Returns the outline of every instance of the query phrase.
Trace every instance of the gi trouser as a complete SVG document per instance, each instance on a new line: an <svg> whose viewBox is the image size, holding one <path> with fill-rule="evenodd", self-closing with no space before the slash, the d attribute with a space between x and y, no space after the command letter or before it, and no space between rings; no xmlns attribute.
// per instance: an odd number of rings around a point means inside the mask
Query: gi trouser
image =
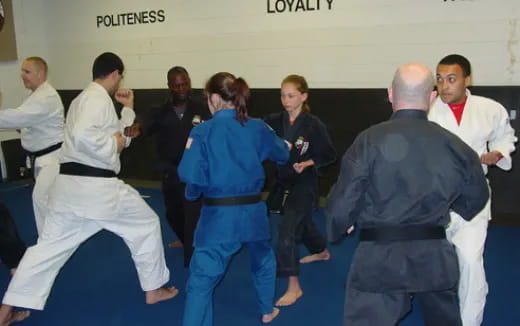
<svg viewBox="0 0 520 326"><path fill-rule="evenodd" d="M3 303L8 305L43 310L56 276L61 268L79 246L83 242L96 233L103 229L113 232L122 238L129 248L136 267L141 287L145 292L159 288L169 280L169 271L166 267L160 226L158 217L144 201L136 190L118 180L114 180L118 187L108 188L108 193L115 189L119 191L117 195L118 200L116 214L102 219L98 217L94 218L85 215L84 209L74 209L74 202L59 201L60 208L56 210L55 203L50 205L42 232L39 237L37 244L28 248L4 296ZM73 182L84 183L87 191L91 192L86 182L104 178L73 177L60 175L57 189L62 199L66 197L66 192L72 192L77 195L74 189L64 186ZM98 193L91 193L95 200L101 200ZM106 191L100 188L100 192ZM84 198L87 202L90 198Z"/></svg>
<svg viewBox="0 0 520 326"><path fill-rule="evenodd" d="M315 201L317 197L317 188L316 179L312 178L296 184L290 187L285 203L283 216L281 216L278 228L278 239L276 256L278 269L277 274L281 277L295 276L299 275L299 252L297 242L302 241L311 254L319 253L326 249L326 242L316 226L312 218L312 213Z"/></svg>
<svg viewBox="0 0 520 326"><path fill-rule="evenodd" d="M43 228L49 196L50 189L54 182L56 177L59 173L59 149L36 158L33 169L34 169L34 173L35 183L32 195L34 212L37 231L40 235Z"/></svg>
<svg viewBox="0 0 520 326"><path fill-rule="evenodd" d="M425 292L410 293L404 292L379 293L371 292L362 292L350 287L350 284L347 288L344 312L344 326L396 326L399 322L411 310L411 301L414 295L418 300L424 316L425 326L462 326L458 304L456 288L443 291Z"/></svg>
<svg viewBox="0 0 520 326"><path fill-rule="evenodd" d="M16 268L23 256L26 249L25 245L20 238L17 232L16 226L10 214L8 209L4 204L0 203L0 259L5 264L8 269Z"/></svg>
<svg viewBox="0 0 520 326"><path fill-rule="evenodd" d="M459 296L462 321L464 326L478 326L482 323L488 288L485 272L483 258L485 242L487 235L488 220L491 218L490 200L489 199L484 209L469 222L465 220L457 214L453 212L451 214L451 223L447 231L447 238L455 247L459 261L460 277L459 288L458 292Z"/></svg>
<svg viewBox="0 0 520 326"><path fill-rule="evenodd" d="M188 267L193 251L193 236L200 214L202 204L200 200L194 201L188 201L185 197L185 184L181 182L178 176L176 167L171 167L164 173L162 184L162 189L166 211L166 218L171 228L183 244L184 254L184 266Z"/></svg>
<svg viewBox="0 0 520 326"><path fill-rule="evenodd" d="M216 286L222 278L232 256L244 245L239 242L232 242L203 247L196 247L190 265L190 275L187 284L183 326L213 326L213 293ZM276 264L274 254L269 240L262 240L243 243L250 251L253 281L257 294L257 300L261 315L272 313L275 284Z"/></svg>

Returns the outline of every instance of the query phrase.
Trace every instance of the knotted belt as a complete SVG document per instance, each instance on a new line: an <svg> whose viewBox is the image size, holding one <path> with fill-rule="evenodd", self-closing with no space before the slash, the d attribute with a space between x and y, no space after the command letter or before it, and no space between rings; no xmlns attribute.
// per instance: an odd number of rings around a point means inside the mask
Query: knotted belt
<svg viewBox="0 0 520 326"><path fill-rule="evenodd" d="M244 205L257 203L261 201L261 197L259 193L255 195L239 196L230 197L214 198L203 197L203 204L207 206L227 206Z"/></svg>
<svg viewBox="0 0 520 326"><path fill-rule="evenodd" d="M34 167L36 158L52 152L60 148L62 144L62 142L55 144L41 150L33 152L27 151L26 152L27 156L29 157L30 163L30 167L34 172Z"/></svg>
<svg viewBox="0 0 520 326"><path fill-rule="evenodd" d="M116 173L114 171L95 167L75 162L68 162L60 164L60 174L68 175L83 176L96 177L111 178L116 177Z"/></svg>
<svg viewBox="0 0 520 326"><path fill-rule="evenodd" d="M392 227L370 228L361 229L360 234L360 241L397 241L420 240L442 239L446 238L445 228L441 226L408 226L404 227Z"/></svg>

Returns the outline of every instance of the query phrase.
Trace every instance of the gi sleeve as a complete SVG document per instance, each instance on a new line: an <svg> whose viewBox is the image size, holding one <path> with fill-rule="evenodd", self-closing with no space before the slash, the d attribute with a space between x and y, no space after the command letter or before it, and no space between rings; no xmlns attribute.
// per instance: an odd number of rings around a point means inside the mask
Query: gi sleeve
<svg viewBox="0 0 520 326"><path fill-rule="evenodd" d="M124 134L124 129L132 125L135 119L136 115L134 110L126 107L123 107L122 111L121 112L121 118L119 121L119 131L120 131L123 136ZM132 137L125 137L125 147L129 146L131 142Z"/></svg>
<svg viewBox="0 0 520 326"><path fill-rule="evenodd" d="M289 146L287 142L281 138L277 136L274 130L270 126L263 122L262 121L263 126L261 130L262 132L262 138L261 136L263 147L264 145L262 156L261 154L262 161L268 159L273 161L278 164L284 164L288 161L289 157Z"/></svg>
<svg viewBox="0 0 520 326"><path fill-rule="evenodd" d="M325 125L321 121L317 120L315 127L315 131L317 139L316 145L313 150L312 160L314 161L314 167L317 169L328 165L332 163L336 160L336 152L331 140L329 134Z"/></svg>
<svg viewBox="0 0 520 326"><path fill-rule="evenodd" d="M514 134L515 130L511 127L508 114L506 110L502 105L497 103L498 107L497 113L493 122L494 126L493 131L488 142L488 147L489 151L498 150L504 157L498 161L496 165L504 170L510 170L512 166L512 160L510 154L516 149L514 144L517 140Z"/></svg>
<svg viewBox="0 0 520 326"><path fill-rule="evenodd" d="M466 174L465 182L462 186L460 194L452 204L451 209L461 216L466 220L470 220L482 210L486 204L489 198L489 188L479 159L475 153L468 148L468 152L471 158L468 163L469 163L465 170Z"/></svg>
<svg viewBox="0 0 520 326"><path fill-rule="evenodd" d="M194 200L201 196L204 188L208 185L208 161L207 152L201 132L199 133L200 128L195 127L191 132L187 142L185 150L178 168L178 173L179 177L186 185L186 198L189 200Z"/></svg>
<svg viewBox="0 0 520 326"><path fill-rule="evenodd" d="M355 224L368 183L369 171L366 160L362 157L366 155L365 150L358 137L354 143L347 151L342 159L340 173L337 182L332 188L328 198L326 210L326 225L327 237L329 241L336 241L344 234L349 227Z"/></svg>
<svg viewBox="0 0 520 326"><path fill-rule="evenodd" d="M74 125L74 129L70 136L75 148L79 151L96 160L106 162L111 165L116 164L118 160L117 145L117 141L113 133L107 132L105 124L110 119L109 112L113 109L112 102L107 102L104 98L95 96L86 97L81 104L82 107Z"/></svg>
<svg viewBox="0 0 520 326"><path fill-rule="evenodd" d="M140 125L141 136L146 136L154 134L158 129L158 122L161 117L162 107L153 107L143 114L137 117L137 121Z"/></svg>
<svg viewBox="0 0 520 326"><path fill-rule="evenodd" d="M19 129L34 126L48 118L50 106L58 102L50 95L46 96L30 96L22 105L17 108L11 108L0 110L0 129Z"/></svg>

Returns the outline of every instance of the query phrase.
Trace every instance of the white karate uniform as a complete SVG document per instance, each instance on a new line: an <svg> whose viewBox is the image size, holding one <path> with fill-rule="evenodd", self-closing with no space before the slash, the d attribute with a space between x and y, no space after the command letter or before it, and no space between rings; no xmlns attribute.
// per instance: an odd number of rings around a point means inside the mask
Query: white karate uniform
<svg viewBox="0 0 520 326"><path fill-rule="evenodd" d="M497 149L504 157L495 164L503 170L511 170L512 162L510 154L515 150L514 144L517 139L514 134L514 129L510 126L508 113L500 103L484 97L472 95L469 90L466 90L467 99L460 124L458 125L452 110L438 97L430 109L428 118L458 136L480 155ZM459 296L462 321L464 326L481 326L488 288L484 267L483 257L485 241L487 234L488 221L491 217L491 205L489 200L483 210L470 221L466 221L455 212L451 212L451 222L447 232L447 237L455 246L458 254L460 271ZM481 165L487 175L487 165Z"/></svg>
<svg viewBox="0 0 520 326"><path fill-rule="evenodd" d="M169 271L166 266L160 226L158 217L142 198L137 191L117 178L93 177L59 174L52 188L49 200L48 212L42 232L36 245L28 249L17 269L3 300L3 304L42 310L49 294L56 275L60 269L81 243L102 229L108 230L123 238L129 248L136 267L142 290L147 291L159 288L169 280ZM135 117L134 111L123 107L121 120L118 120L112 100L106 90L94 81L72 102L67 117L64 143L61 150L61 163L74 162L119 172L120 164L116 140L113 134L117 131L123 131L123 127L131 125Z"/></svg>
<svg viewBox="0 0 520 326"><path fill-rule="evenodd" d="M44 82L34 91L29 96L18 108L0 110L0 129L20 129L22 147L29 152L35 152L59 143L63 142L64 114L64 108L60 97L56 90L47 82ZM47 204L49 190L59 170L59 149L36 158L33 169L35 179L35 183L32 196L35 219L38 232L40 235L43 225L43 221Z"/></svg>

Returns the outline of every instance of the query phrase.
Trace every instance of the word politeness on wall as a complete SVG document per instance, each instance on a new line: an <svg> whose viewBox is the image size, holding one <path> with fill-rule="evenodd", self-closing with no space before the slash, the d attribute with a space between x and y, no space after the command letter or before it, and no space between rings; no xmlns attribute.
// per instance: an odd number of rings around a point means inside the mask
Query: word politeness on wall
<svg viewBox="0 0 520 326"><path fill-rule="evenodd" d="M145 24L163 23L166 19L165 10L160 9L158 10L151 10L136 12L132 12L116 14L98 15L96 18L97 28L108 27L114 27L130 25Z"/></svg>

